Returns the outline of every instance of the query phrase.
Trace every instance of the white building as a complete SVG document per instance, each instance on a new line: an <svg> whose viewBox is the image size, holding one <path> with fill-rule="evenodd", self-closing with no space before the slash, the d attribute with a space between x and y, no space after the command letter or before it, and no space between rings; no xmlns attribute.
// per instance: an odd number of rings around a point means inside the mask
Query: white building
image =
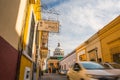
<svg viewBox="0 0 120 80"><path fill-rule="evenodd" d="M61 70L68 70L72 64L76 61L76 55L75 50L73 51L65 57L60 61L59 62L60 67L61 65Z"/></svg>

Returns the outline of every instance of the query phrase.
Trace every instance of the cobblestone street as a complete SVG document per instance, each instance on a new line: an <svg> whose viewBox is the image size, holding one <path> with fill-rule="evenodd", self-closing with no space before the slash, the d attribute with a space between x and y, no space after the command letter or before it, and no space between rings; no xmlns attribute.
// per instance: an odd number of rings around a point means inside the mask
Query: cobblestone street
<svg viewBox="0 0 120 80"><path fill-rule="evenodd" d="M67 77L65 75L61 75L53 73L45 73L41 78L40 80L67 80Z"/></svg>

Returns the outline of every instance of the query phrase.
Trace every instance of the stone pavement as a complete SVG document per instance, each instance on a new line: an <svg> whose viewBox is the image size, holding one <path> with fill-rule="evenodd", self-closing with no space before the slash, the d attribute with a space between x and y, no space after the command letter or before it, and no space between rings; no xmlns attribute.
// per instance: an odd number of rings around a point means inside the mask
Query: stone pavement
<svg viewBox="0 0 120 80"><path fill-rule="evenodd" d="M54 73L43 73L45 74L41 77L42 78L38 80L67 80L67 77L65 75L61 75Z"/></svg>

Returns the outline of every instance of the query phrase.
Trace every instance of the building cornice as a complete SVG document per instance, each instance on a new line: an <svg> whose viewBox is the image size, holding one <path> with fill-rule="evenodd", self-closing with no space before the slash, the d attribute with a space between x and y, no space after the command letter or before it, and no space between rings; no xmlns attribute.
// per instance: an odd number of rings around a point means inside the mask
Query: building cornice
<svg viewBox="0 0 120 80"><path fill-rule="evenodd" d="M102 28L102 29L97 32L98 36L102 35L103 34L109 30L113 28L113 26L115 26L120 23L120 15L108 24Z"/></svg>

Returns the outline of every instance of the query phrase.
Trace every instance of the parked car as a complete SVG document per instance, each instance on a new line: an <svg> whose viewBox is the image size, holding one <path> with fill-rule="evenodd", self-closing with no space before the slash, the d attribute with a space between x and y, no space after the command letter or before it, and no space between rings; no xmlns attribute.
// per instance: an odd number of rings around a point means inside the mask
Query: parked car
<svg viewBox="0 0 120 80"><path fill-rule="evenodd" d="M59 70L59 74L64 75L68 74L67 73L67 70Z"/></svg>
<svg viewBox="0 0 120 80"><path fill-rule="evenodd" d="M107 63L102 63L103 66L107 68L116 69L120 69L120 64L116 63L111 63L105 62Z"/></svg>
<svg viewBox="0 0 120 80"><path fill-rule="evenodd" d="M106 68L100 64L95 62L85 61L83 62L78 62L74 63L72 67L71 67L67 73L67 76L69 80L120 80L120 71L118 70L110 69Z"/></svg>

